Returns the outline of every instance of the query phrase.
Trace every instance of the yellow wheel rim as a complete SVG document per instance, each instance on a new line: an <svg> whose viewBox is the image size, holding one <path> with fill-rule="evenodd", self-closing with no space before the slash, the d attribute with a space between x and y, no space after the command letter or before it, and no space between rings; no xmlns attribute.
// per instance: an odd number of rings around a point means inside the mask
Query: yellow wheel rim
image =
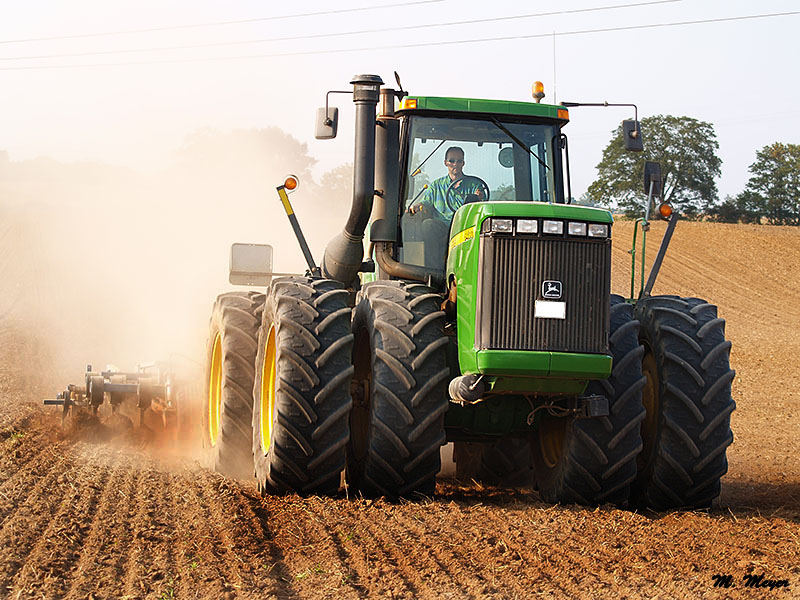
<svg viewBox="0 0 800 600"><path fill-rule="evenodd" d="M541 455L545 463L548 468L554 468L560 461L562 456L567 422L567 418L553 418L545 415L541 422L538 435Z"/></svg>
<svg viewBox="0 0 800 600"><path fill-rule="evenodd" d="M275 408L276 378L276 351L275 328L273 324L270 329L262 363L260 403L260 424L261 446L264 453L269 450L273 425L273 412Z"/></svg>
<svg viewBox="0 0 800 600"><path fill-rule="evenodd" d="M210 442L212 446L216 445L219 433L219 428L221 419L222 375L222 345L220 333L217 333L214 340L212 352L211 365L208 386L208 434Z"/></svg>

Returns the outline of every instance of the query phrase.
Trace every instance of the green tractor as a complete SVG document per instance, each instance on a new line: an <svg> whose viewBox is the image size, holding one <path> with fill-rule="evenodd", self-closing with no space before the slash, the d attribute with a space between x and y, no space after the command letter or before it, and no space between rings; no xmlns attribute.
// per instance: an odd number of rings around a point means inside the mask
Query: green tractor
<svg viewBox="0 0 800 600"><path fill-rule="evenodd" d="M255 476L263 493L337 493L344 481L351 492L399 498L433 494L445 446L450 441L458 475L504 485L535 485L545 501L594 505L608 503L665 509L709 506L720 493L720 478L727 471L726 448L732 442L730 345L716 307L700 299L649 294L678 216L673 215L650 277L640 290L627 299L610 293L612 216L605 210L571 204L567 139L561 130L569 121L568 105L551 105L525 102L413 96L385 86L378 75L358 75L351 81L356 113L353 204L344 230L327 245L321 265L315 264L286 194L298 185L292 176L277 189L310 266L305 276L273 276L269 246L233 245L231 282L268 284L266 291L221 294L214 307L208 351L204 438L216 469L233 476ZM318 114L317 138L335 138L339 112L327 105ZM628 148L641 149L641 132L636 119L622 122ZM647 211L659 181L651 168ZM638 221L643 249L648 215Z"/></svg>

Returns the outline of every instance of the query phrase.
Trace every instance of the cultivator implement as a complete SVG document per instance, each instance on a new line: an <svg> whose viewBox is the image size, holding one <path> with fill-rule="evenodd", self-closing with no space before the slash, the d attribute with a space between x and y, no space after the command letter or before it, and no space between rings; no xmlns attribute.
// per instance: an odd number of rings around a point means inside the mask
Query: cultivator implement
<svg viewBox="0 0 800 600"><path fill-rule="evenodd" d="M83 384L70 384L53 399L44 400L45 405L63 406L62 425L69 416L79 412L97 417L102 405L108 405L112 416L121 414L121 408L125 405L128 413L131 409L138 411L138 426L168 432L176 432L178 419L178 406L181 399L186 403L186 383L176 377L175 371L168 363L157 362L139 365L135 371L125 372L110 368L99 372L94 371L91 364L87 365Z"/></svg>

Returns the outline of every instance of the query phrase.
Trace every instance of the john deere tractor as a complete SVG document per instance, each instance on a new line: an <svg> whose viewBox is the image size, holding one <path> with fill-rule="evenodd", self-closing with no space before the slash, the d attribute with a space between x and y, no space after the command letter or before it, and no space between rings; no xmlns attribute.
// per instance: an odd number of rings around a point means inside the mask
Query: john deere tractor
<svg viewBox="0 0 800 600"><path fill-rule="evenodd" d="M298 184L292 177L277 189L310 267L305 275L275 277L263 247L240 245L232 255L232 276L245 282L270 282L265 292L232 292L218 297L211 320L204 436L217 469L235 476L255 476L263 493L336 493L344 481L351 492L400 498L433 493L444 445L451 441L458 474L506 485L534 484L545 501L647 506L659 509L708 506L720 493L720 478L727 471L726 448L732 442L730 345L716 307L700 299L650 295L677 216L673 215L648 283L628 299L610 293L612 216L607 210L571 204L567 141L562 129L569 121L568 106L529 102L412 96L385 86L378 75L358 75L351 80L355 115L354 192L346 226L327 246L320 265L314 262L287 196ZM318 114L317 137L336 137L338 111L327 105ZM627 146L641 150L642 134L636 119L622 122ZM652 170L645 217L636 221L643 240L658 182ZM465 161L448 183L447 157Z"/></svg>

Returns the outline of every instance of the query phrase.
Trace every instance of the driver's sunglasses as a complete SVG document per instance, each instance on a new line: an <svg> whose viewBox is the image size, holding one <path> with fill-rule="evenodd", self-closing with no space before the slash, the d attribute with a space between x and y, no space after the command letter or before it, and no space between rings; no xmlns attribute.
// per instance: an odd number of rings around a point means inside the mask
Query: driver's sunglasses
<svg viewBox="0 0 800 600"><path fill-rule="evenodd" d="M464 164L464 159L446 159L445 163L446 162L452 164Z"/></svg>

